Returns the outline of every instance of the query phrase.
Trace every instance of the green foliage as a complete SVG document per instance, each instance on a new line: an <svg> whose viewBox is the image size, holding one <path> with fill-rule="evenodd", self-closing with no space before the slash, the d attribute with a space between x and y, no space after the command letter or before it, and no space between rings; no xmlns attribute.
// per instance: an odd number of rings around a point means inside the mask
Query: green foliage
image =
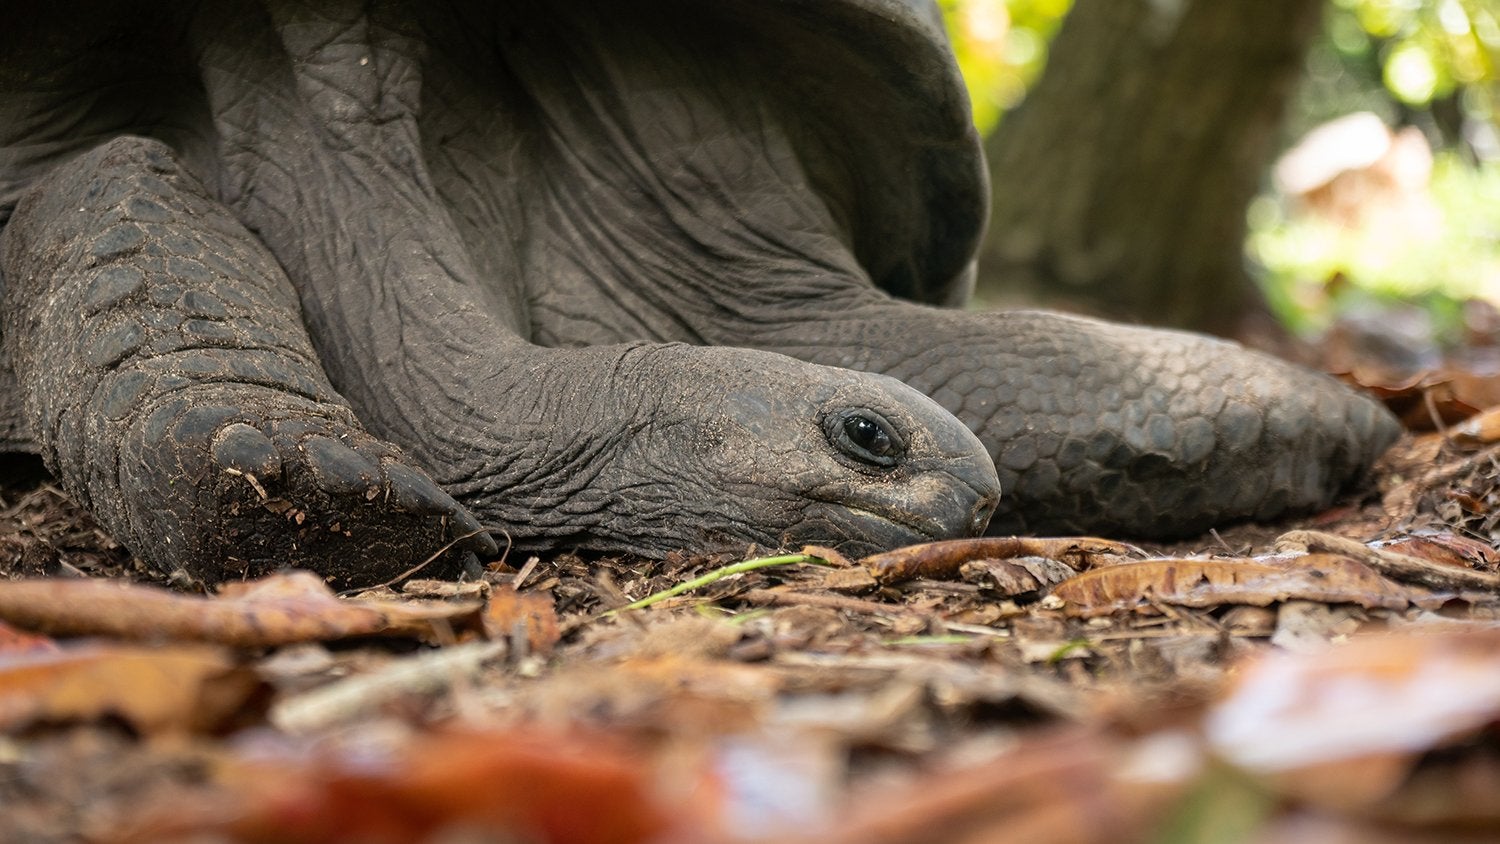
<svg viewBox="0 0 1500 844"><path fill-rule="evenodd" d="M987 133L995 126L1003 112L1019 103L1045 64L1048 44L1073 0L939 0L973 104L975 123L981 132Z"/></svg>
<svg viewBox="0 0 1500 844"><path fill-rule="evenodd" d="M1399 299L1420 303L1438 320L1454 308L1455 300L1478 297L1500 302L1500 166L1472 167L1451 153L1437 158L1430 191L1439 215L1438 224L1426 236L1379 226L1345 228L1317 217L1289 214L1285 206L1267 195L1257 199L1250 209L1251 234L1247 244L1248 254L1266 270L1263 285L1270 303L1284 323L1299 333L1319 332L1340 312L1367 299Z"/></svg>
<svg viewBox="0 0 1500 844"><path fill-rule="evenodd" d="M1500 4L1493 0L1328 0L1324 36L1309 55L1308 71L1288 126L1290 141L1325 120L1358 111L1374 111L1392 125L1415 121L1440 148L1431 186L1439 225L1419 237L1398 227L1349 229L1311 215L1295 215L1280 198L1264 195L1250 208L1249 256L1264 268L1263 286L1274 309L1294 330L1313 331L1325 326L1338 311L1365 297L1420 300L1437 319L1463 297L1481 297L1500 302L1500 63ZM1045 65L1050 41L1072 4L1071 0L939 0L974 104L975 121L982 133L991 131L1007 110L1021 101ZM1456 143L1483 162L1477 166L1442 148ZM1472 129L1488 124L1487 134Z"/></svg>
<svg viewBox="0 0 1500 844"><path fill-rule="evenodd" d="M1467 87L1474 92L1471 108L1495 116L1497 67L1500 63L1500 12L1485 0L1335 0L1334 6L1341 14L1331 15L1329 35L1339 49L1353 55L1377 50L1385 86L1395 98L1411 106L1422 106Z"/></svg>

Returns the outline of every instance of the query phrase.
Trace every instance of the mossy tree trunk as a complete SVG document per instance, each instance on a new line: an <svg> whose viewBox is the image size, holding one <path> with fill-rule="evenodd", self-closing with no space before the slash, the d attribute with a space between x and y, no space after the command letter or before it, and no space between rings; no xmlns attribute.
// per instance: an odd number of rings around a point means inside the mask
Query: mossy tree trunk
<svg viewBox="0 0 1500 844"><path fill-rule="evenodd" d="M1245 211L1275 146L1276 132L1321 19L1322 0L1079 0L1055 39L1048 66L1028 98L987 143L994 193L989 235L981 255L981 287L988 293L1017 293L1031 300L1067 305L1118 319L1219 331L1230 330L1257 298L1244 264Z"/></svg>

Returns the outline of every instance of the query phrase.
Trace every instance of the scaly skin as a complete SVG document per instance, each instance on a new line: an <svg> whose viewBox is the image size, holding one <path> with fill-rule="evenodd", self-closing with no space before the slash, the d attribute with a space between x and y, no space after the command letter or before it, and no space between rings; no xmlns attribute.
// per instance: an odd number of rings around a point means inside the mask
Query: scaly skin
<svg viewBox="0 0 1500 844"><path fill-rule="evenodd" d="M131 6L80 0L18 16L0 41L0 446L32 448L124 541L155 565L213 579L302 564L349 583L396 574L483 521L525 548L582 547L655 554L818 541L856 553L980 531L997 501L996 461L1009 488L999 529L1069 528L1164 534L1321 504L1359 474L1395 429L1375 405L1315 376L1204 338L1110 326L1045 314L964 314L893 299L953 300L979 228L984 181L955 75L924 0L842 0L825 4L510 2L236 0Z"/></svg>
<svg viewBox="0 0 1500 844"><path fill-rule="evenodd" d="M213 202L160 144L121 138L58 170L24 199L0 240L0 259L8 284L0 329L23 390L40 450L63 484L139 554L167 572L181 568L202 578L262 574L296 561L342 581L386 579L416 565L444 544L445 533L462 536L480 529L474 518L391 446L369 435L323 374L298 315L295 293L264 247ZM491 554L495 543L481 533L462 546Z"/></svg>

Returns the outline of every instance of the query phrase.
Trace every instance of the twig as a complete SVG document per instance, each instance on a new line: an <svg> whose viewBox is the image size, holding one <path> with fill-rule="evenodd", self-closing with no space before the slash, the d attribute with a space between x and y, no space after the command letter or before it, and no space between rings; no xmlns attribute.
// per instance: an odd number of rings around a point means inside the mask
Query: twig
<svg viewBox="0 0 1500 844"><path fill-rule="evenodd" d="M293 733L307 733L364 717L403 695L432 694L454 685L462 676L475 672L485 663L504 656L508 650L508 643L502 639L455 645L418 656L401 659L381 670L344 679L286 699L273 708L270 719L279 729Z"/></svg>

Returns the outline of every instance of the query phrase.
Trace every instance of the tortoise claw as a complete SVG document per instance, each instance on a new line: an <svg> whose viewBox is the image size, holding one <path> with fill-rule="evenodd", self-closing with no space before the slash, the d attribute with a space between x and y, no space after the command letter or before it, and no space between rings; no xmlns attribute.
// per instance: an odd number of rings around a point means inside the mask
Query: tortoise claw
<svg viewBox="0 0 1500 844"><path fill-rule="evenodd" d="M494 556L500 552L496 542L473 516L460 504L424 475L410 467L397 463L388 463L384 466L391 505L399 511L422 515L442 515L449 519L452 533L456 536L471 535L457 546L481 555Z"/></svg>
<svg viewBox="0 0 1500 844"><path fill-rule="evenodd" d="M309 467L321 486L331 493L342 495L358 495L375 488L378 481L378 467L353 449L335 439L325 436L313 436L302 443Z"/></svg>
<svg viewBox="0 0 1500 844"><path fill-rule="evenodd" d="M473 515L454 502L455 510L449 513L452 532L457 536L469 536L457 546L490 557L499 554L499 546Z"/></svg>
<svg viewBox="0 0 1500 844"><path fill-rule="evenodd" d="M213 438L211 452L216 462L225 469L264 479L278 477L283 467L281 456L272 441L260 431L248 424L237 422L223 427Z"/></svg>

